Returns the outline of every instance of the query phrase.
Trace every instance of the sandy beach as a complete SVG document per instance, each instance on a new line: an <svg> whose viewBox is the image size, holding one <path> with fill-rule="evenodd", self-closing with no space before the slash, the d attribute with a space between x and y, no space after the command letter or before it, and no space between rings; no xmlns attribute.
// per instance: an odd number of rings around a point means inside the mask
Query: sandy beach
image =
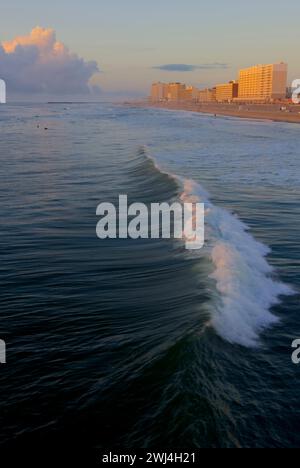
<svg viewBox="0 0 300 468"><path fill-rule="evenodd" d="M168 102L158 103L153 103L146 101L137 101L124 104L128 106L141 107L153 107L171 110L180 110L212 114L242 118L268 120L277 122L300 123L300 105L287 104L241 104L233 103L229 104L207 103L172 103Z"/></svg>

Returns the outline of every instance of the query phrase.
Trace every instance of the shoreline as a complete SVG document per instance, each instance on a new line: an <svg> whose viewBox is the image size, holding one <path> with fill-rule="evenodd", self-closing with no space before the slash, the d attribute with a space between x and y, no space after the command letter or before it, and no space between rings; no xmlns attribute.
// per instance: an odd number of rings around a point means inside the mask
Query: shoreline
<svg viewBox="0 0 300 468"><path fill-rule="evenodd" d="M124 103L125 106L131 107L152 108L156 108L168 110L178 110L202 113L215 115L257 120L263 120L277 122L300 124L300 105L284 104L244 104L198 103L156 103L137 101ZM280 110L284 107L287 110Z"/></svg>

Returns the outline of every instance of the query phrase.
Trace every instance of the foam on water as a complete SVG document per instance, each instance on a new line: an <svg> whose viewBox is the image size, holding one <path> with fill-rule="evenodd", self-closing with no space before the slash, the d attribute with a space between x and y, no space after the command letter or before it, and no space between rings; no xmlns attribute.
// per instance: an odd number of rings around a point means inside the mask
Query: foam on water
<svg viewBox="0 0 300 468"><path fill-rule="evenodd" d="M218 333L229 342L251 347L259 345L259 335L262 330L278 321L278 318L273 315L270 310L272 306L280 302L280 296L293 294L292 288L277 281L272 277L273 269L267 261L266 257L271 250L259 242L248 232L249 228L236 216L224 209L216 206L211 203L205 191L195 182L187 180L183 183L185 196L196 198L206 204L206 230L210 243L209 254L215 267L212 277L216 280L216 284L220 297L219 301L215 306L214 314L212 318L212 324Z"/></svg>
<svg viewBox="0 0 300 468"><path fill-rule="evenodd" d="M265 257L271 252L269 248L256 240L249 232L249 228L235 215L224 209L214 205L209 198L209 194L195 181L172 175L184 188L180 199L184 202L205 203L206 247L203 253L209 255L215 269L212 277L216 282L216 286L218 293L218 300L214 303L211 324L220 336L233 344L237 344L248 347L255 347L260 345L259 335L262 331L280 320L271 311L271 307L280 303L280 296L294 294L293 290L288 286L274 279L274 270ZM159 165L154 161L156 168L160 170ZM146 151L146 156L151 157Z"/></svg>

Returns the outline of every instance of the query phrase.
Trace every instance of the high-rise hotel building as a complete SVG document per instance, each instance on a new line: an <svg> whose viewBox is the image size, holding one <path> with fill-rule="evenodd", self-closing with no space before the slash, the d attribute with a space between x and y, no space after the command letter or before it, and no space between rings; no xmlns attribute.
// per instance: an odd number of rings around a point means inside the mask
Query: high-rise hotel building
<svg viewBox="0 0 300 468"><path fill-rule="evenodd" d="M168 100L171 101L175 102L182 101L185 99L186 87L186 85L178 82L176 83L169 83L168 88Z"/></svg>
<svg viewBox="0 0 300 468"><path fill-rule="evenodd" d="M196 101L198 97L198 89L192 86L187 86L184 84L178 82L176 83L169 83L167 84L159 82L152 84L151 95L151 102L162 102L167 101L171 102L190 101Z"/></svg>
<svg viewBox="0 0 300 468"><path fill-rule="evenodd" d="M220 84L216 86L216 98L217 102L231 102L236 98L238 98L238 90L239 84L235 81L231 81L228 83L224 84Z"/></svg>
<svg viewBox="0 0 300 468"><path fill-rule="evenodd" d="M154 102L158 102L165 101L168 99L168 95L169 89L167 84L159 82L152 84L151 95L151 101Z"/></svg>
<svg viewBox="0 0 300 468"><path fill-rule="evenodd" d="M268 101L278 99L283 99L286 97L287 79L287 74L288 66L284 62L279 64L261 65L254 66L246 69L240 70L239 75L239 85L238 100Z"/></svg>

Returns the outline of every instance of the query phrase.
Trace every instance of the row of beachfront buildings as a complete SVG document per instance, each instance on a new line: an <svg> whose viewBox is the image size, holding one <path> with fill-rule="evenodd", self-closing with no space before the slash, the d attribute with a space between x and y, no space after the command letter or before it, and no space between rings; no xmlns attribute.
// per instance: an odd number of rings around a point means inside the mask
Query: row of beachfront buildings
<svg viewBox="0 0 300 468"><path fill-rule="evenodd" d="M153 83L151 91L151 102L235 102L242 101L269 102L282 100L287 97L287 83L288 65L284 63L278 64L258 65L245 69L240 70L238 80L223 84L219 84L212 88L199 89L193 86L188 86L179 82L175 83Z"/></svg>

